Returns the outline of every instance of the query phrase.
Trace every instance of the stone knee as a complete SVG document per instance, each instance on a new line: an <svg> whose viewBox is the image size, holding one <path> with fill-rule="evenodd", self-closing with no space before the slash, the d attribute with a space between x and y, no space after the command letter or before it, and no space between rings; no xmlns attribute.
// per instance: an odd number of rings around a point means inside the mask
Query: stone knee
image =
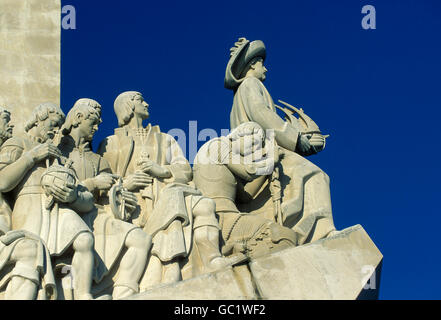
<svg viewBox="0 0 441 320"><path fill-rule="evenodd" d="M211 226L216 228L220 230L219 223L217 219L215 213L216 205L213 199L203 197L203 198L198 199L197 203L193 206L193 216L194 218L193 229L203 226Z"/></svg>
<svg viewBox="0 0 441 320"><path fill-rule="evenodd" d="M38 271L36 267L36 258L37 260L39 246L37 240L27 239L22 239L17 243L11 256L11 260L15 262L15 266L11 273L11 277L18 277L30 280L31 281L38 285L40 277Z"/></svg>
<svg viewBox="0 0 441 320"><path fill-rule="evenodd" d="M148 251L149 251L150 248L152 244L152 237L145 232L141 229L137 228L129 232L125 241L125 244L127 248L135 248L142 249Z"/></svg>
<svg viewBox="0 0 441 320"><path fill-rule="evenodd" d="M30 260L34 261L36 258L38 254L38 250L39 246L37 240L27 239L26 238L21 240L15 246L13 254L11 258L16 261L25 260Z"/></svg>
<svg viewBox="0 0 441 320"><path fill-rule="evenodd" d="M73 243L73 248L75 251L82 252L92 251L94 244L94 238L92 233L88 232L84 232L80 234L79 234Z"/></svg>

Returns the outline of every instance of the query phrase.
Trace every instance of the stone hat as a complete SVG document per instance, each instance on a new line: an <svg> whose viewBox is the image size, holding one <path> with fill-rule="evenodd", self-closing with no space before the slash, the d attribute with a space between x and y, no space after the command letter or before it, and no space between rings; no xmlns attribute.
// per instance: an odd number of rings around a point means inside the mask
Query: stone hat
<svg viewBox="0 0 441 320"><path fill-rule="evenodd" d="M230 59L227 65L224 83L225 88L234 90L243 80L243 78L239 79L240 76L244 69L251 60L257 57L261 57L264 61L266 57L266 49L264 43L260 40L253 41L251 42L245 38L240 38L235 44L235 46L230 49Z"/></svg>

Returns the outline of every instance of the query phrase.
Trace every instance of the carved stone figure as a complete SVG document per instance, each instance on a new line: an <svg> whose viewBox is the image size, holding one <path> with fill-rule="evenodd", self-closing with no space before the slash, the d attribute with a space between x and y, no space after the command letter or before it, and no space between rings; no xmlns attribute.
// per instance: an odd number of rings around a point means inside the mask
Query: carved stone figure
<svg viewBox="0 0 441 320"><path fill-rule="evenodd" d="M253 187L262 183L258 180L267 179L272 174L275 164L278 160L274 148L274 139L266 139L264 131L257 123L247 122L240 125L227 136L213 139L204 144L198 151L193 168L195 186L205 194L216 202L216 213L219 217L223 239L225 243L222 250L223 254L243 254L252 258L297 244L295 232L274 222L258 215L242 213L237 209L236 202L241 198L252 197L258 190Z"/></svg>
<svg viewBox="0 0 441 320"><path fill-rule="evenodd" d="M153 246L144 279L141 284L145 290L161 283L171 283L206 272L224 267L226 263L219 250L219 224L214 214L215 206L213 200L202 196L200 191L187 184L192 178L192 170L176 141L170 136L160 131L159 127L149 124L145 129L141 123L149 117L148 106L139 92L124 92L116 98L114 106L120 128L115 130L115 135L106 138L100 145L99 152L109 163L114 173L124 177L124 185L128 190L136 193L140 207L138 214L133 214L133 222L141 227L153 237Z"/></svg>
<svg viewBox="0 0 441 320"><path fill-rule="evenodd" d="M74 299L92 299L91 288L93 265L93 247L94 239L91 231L80 215L94 209L93 195L77 183L71 169L62 166L56 163L61 156L59 150L51 142L64 120L64 114L58 106L50 103L43 103L34 109L31 118L25 125L26 133L9 138L0 149L0 170L1 192L8 193L14 205L11 216L11 224L12 230L22 230L30 232L38 236L44 241L51 256L55 261L56 268L70 263L75 271L74 284Z"/></svg>
<svg viewBox="0 0 441 320"><path fill-rule="evenodd" d="M322 151L325 145L325 138L313 121L304 114L302 110L293 110L281 108L286 114L287 122L280 118L276 112L276 106L263 83L266 77L267 70L263 65L266 55L266 50L263 41L249 41L242 37L231 50L230 59L226 68L225 87L234 91L234 99L230 117L230 125L233 130L242 123L251 121L257 123L265 130L274 130L275 139L279 147L280 161L278 167L281 190L281 218L283 225L292 228L299 236L298 245L325 237L335 230L332 215L332 211L329 187L329 177L319 168L303 157ZM274 210L274 205L269 193L270 183L262 180L262 191L254 197L253 201L238 205L241 211L249 212L269 217ZM292 113L299 113L300 119L296 118Z"/></svg>
<svg viewBox="0 0 441 320"><path fill-rule="evenodd" d="M105 288L106 278L113 276L114 280L112 298L117 299L124 298L139 292L139 282L145 270L148 255L151 245L151 237L140 228L130 223L130 214L136 207L137 203L136 196L128 191L120 190L121 196L119 202L123 204L120 212L113 213L109 200L109 191L117 183L117 177L111 173L111 169L107 161L90 149L89 145L101 121L100 114L101 109L99 103L91 99L81 99L75 103L74 107L68 113L63 129L63 136L59 148L64 156L72 160L72 166L82 184L94 195L97 208L84 215L83 218L94 232L98 267L95 276L95 281Z"/></svg>
<svg viewBox="0 0 441 320"><path fill-rule="evenodd" d="M4 299L17 300L50 299L56 299L56 287L49 254L43 242L35 235L29 232L22 230L12 230L11 221L12 210L6 198L0 193L0 288L3 293ZM13 127L10 123L10 112L0 106L0 147L7 140L12 137L12 129Z"/></svg>

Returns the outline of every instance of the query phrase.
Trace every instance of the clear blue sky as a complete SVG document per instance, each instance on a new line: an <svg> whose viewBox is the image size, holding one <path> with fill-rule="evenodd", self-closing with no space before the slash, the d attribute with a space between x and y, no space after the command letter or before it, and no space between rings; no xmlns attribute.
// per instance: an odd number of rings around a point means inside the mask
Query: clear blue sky
<svg viewBox="0 0 441 320"><path fill-rule="evenodd" d="M233 97L232 92L223 88L223 79L230 48L239 37L263 40L267 47L266 65L269 70L265 84L275 100L281 99L302 107L319 125L323 132L330 135L325 151L309 159L321 167L331 178L331 192L335 222L338 230L360 223L384 255L380 299L441 299L439 234L441 225L440 123L441 91L441 1L395 0L360 1L356 0L248 1L144 1L140 0L106 1L62 0L63 5L72 4L76 9L76 30L63 30L62 35L62 106L66 113L77 99L83 97L95 98L104 106L103 122L96 136L95 146L118 125L113 110L113 101L119 93L128 90L141 91L151 106L151 123L160 125L164 132L176 127L188 132L189 120L198 121L198 129L211 128L217 131L229 127L229 116ZM363 30L361 9L366 3L376 7L376 30Z"/></svg>

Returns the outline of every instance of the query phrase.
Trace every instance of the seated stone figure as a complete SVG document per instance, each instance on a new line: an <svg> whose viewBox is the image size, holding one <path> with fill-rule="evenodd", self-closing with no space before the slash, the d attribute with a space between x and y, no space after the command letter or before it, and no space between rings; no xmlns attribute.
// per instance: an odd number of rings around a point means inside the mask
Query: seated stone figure
<svg viewBox="0 0 441 320"><path fill-rule="evenodd" d="M55 299L57 297L56 292L56 287L50 257L44 244L37 236L29 232L22 230L12 230L11 221L11 217L12 211L6 198L0 192L0 290L4 299L11 300ZM13 127L10 123L10 112L0 106L0 147L7 140L12 137L12 131Z"/></svg>
<svg viewBox="0 0 441 320"><path fill-rule="evenodd" d="M131 213L137 206L135 194L120 189L121 202L125 204L119 209L123 212L113 213L108 194L110 189L116 184L117 177L112 174L111 169L107 161L90 149L90 143L101 122L99 103L91 99L81 99L75 103L74 107L68 113L63 129L63 136L59 148L63 155L72 162L72 166L82 184L94 195L97 208L82 216L95 235L95 249L97 256L97 267L94 279L97 285L93 287L93 292L102 290L106 291L106 285L111 284L113 288L112 295L113 299L121 299L139 292L139 282L145 270L147 259L151 246L151 237L140 228L129 222Z"/></svg>
<svg viewBox="0 0 441 320"><path fill-rule="evenodd" d="M60 158L61 154L51 141L56 135L64 120L64 114L58 106L50 103L43 103L33 110L30 120L26 124L24 134L16 135L4 142L0 150L0 170L1 192L6 193L14 204L12 212L10 225L12 230L23 230L34 234L44 242L51 257L55 262L54 268L63 267L68 262L75 272L74 283L74 299L92 299L91 288L93 265L93 234L80 215L94 209L93 195L78 184L71 170L56 163Z"/></svg>
<svg viewBox="0 0 441 320"><path fill-rule="evenodd" d="M240 125L228 135L210 140L201 147L197 154L193 168L194 172L194 182L197 188L206 196L214 199L216 206L216 213L219 217L224 244L222 251L225 255L244 255L251 258L271 252L297 245L297 236L294 231L259 215L249 214L240 212L236 205L236 201L240 198L252 197L260 188L255 189L256 181L258 186L262 183L258 180L270 178L278 161L274 141L271 137L266 138L264 131L257 123L248 122Z"/></svg>
<svg viewBox="0 0 441 320"><path fill-rule="evenodd" d="M266 55L266 49L264 43L258 40L251 42L242 37L230 51L230 59L226 68L225 81L225 87L234 91L234 98L230 118L231 129L237 128L240 124L251 121L257 123L265 130L274 130L276 141L279 147L280 161L277 165L279 173L279 179L281 187L281 217L284 225L295 230L299 236L298 243L302 244L328 236L335 231L333 220L329 184L329 177L319 168L303 157L311 155L323 150L325 143L325 137L320 132L317 125L300 110L281 108L286 114L287 121L283 120L276 112L276 106L263 83L266 78L267 69L263 65ZM256 195L253 201L238 205L242 211L259 214L264 216L273 211L273 202L268 191L269 186L268 181L262 181L262 192ZM294 117L293 113L299 113L299 118Z"/></svg>
<svg viewBox="0 0 441 320"><path fill-rule="evenodd" d="M123 92L115 99L114 107L120 128L115 130L115 135L106 138L99 147L99 153L109 162L113 173L123 177L123 185L130 191L135 192L140 208L139 212L134 214L133 222L141 227L153 237L153 246L144 279L141 284L145 290L161 283L170 283L224 267L227 263L220 253L219 244L219 225L214 213L215 207L213 200L202 196L200 192L188 184L192 178L192 170L176 141L170 136L160 131L159 127L149 124L145 129L141 123L149 117L148 106L140 92Z"/></svg>

